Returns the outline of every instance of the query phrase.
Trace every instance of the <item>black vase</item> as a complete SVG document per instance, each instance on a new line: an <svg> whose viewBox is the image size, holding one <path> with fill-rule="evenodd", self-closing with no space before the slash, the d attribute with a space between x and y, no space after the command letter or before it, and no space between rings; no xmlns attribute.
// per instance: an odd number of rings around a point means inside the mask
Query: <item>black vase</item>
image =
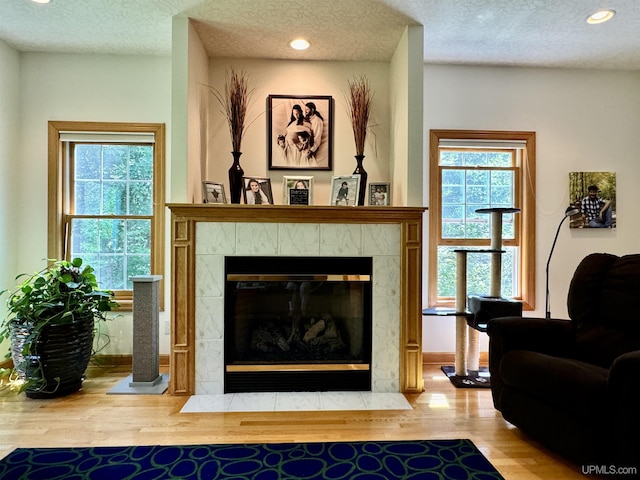
<svg viewBox="0 0 640 480"><path fill-rule="evenodd" d="M353 173L354 174L360 174L360 185L357 205L365 205L366 192L367 178L368 175L362 164L365 156L363 155L354 155L357 162L357 166Z"/></svg>
<svg viewBox="0 0 640 480"><path fill-rule="evenodd" d="M25 379L29 384L25 392L27 398L42 399L60 397L77 391L81 388L85 373L92 354L94 331L94 318L93 313L83 317L75 318L67 323L46 325L40 331L38 338L29 355L22 355L25 342L31 341L35 326L29 323L11 322L9 326L10 333L12 358L19 377Z"/></svg>
<svg viewBox="0 0 640 480"><path fill-rule="evenodd" d="M244 171L241 166L239 162L242 152L234 152L236 151L230 153L232 153L234 161L228 172L229 173L230 195L230 199L232 204L239 204L241 196L243 185L243 179Z"/></svg>

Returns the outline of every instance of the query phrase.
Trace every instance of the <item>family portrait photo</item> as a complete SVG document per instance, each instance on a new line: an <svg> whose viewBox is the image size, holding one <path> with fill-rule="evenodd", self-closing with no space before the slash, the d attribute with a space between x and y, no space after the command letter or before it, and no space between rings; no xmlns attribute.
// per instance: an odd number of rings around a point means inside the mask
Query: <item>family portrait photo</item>
<svg viewBox="0 0 640 480"><path fill-rule="evenodd" d="M202 181L203 189L203 203L216 203L223 204L227 203L224 187L222 183L207 181Z"/></svg>
<svg viewBox="0 0 640 480"><path fill-rule="evenodd" d="M271 186L271 182L269 178L247 177L243 177L243 196L245 204L250 205L273 205L273 198Z"/></svg>
<svg viewBox="0 0 640 480"><path fill-rule="evenodd" d="M333 107L332 96L300 96L270 95L267 100L269 147L269 169L287 169L332 170L332 129Z"/></svg>

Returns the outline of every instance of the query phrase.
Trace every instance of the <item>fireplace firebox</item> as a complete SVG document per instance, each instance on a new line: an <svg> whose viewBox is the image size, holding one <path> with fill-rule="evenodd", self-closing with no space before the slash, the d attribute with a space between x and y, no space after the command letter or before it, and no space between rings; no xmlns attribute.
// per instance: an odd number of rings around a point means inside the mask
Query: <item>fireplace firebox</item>
<svg viewBox="0 0 640 480"><path fill-rule="evenodd" d="M372 257L249 257L231 256L225 258L225 309L224 350L225 364L224 393L278 391L371 391L372 313Z"/></svg>

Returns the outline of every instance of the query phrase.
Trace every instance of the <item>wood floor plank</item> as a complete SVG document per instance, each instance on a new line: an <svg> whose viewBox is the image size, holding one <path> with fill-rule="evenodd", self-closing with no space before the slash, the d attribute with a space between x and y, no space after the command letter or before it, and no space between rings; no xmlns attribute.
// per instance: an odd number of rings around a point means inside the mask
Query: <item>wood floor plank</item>
<svg viewBox="0 0 640 480"><path fill-rule="evenodd" d="M60 399L50 400L34 400L5 391L0 391L0 458L19 447L158 445L216 443L445 439L467 438L471 439L507 480L553 480L596 479L600 477L582 475L580 467L564 460L546 449L503 420L499 412L494 410L489 389L456 389L436 365L424 365L425 393L406 395L413 410L361 411L214 413L179 413L187 398L164 395L108 395L107 391L131 373L124 367L90 366L82 391Z"/></svg>

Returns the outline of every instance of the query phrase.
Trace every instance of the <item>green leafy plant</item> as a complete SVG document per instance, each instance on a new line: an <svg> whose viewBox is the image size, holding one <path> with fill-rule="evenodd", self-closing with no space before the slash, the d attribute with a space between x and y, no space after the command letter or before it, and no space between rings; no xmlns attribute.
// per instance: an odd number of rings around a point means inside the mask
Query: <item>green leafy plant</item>
<svg viewBox="0 0 640 480"><path fill-rule="evenodd" d="M118 305L112 300L113 292L99 288L93 267L84 264L82 258L76 258L71 261L61 260L49 260L51 266L32 274L21 274L15 279L23 281L15 291L11 292L7 300L7 314L0 328L0 339L7 339L12 341L11 349L6 358L13 356L14 366L10 369L1 369L0 377L6 377L10 380L22 380L22 382L8 382L19 385L19 391L36 388L46 383L39 359L38 347L43 330L50 326L70 324L77 320L89 317L95 322L107 319L106 313ZM16 346L12 333L17 329L28 332ZM9 292L5 289L0 294Z"/></svg>

